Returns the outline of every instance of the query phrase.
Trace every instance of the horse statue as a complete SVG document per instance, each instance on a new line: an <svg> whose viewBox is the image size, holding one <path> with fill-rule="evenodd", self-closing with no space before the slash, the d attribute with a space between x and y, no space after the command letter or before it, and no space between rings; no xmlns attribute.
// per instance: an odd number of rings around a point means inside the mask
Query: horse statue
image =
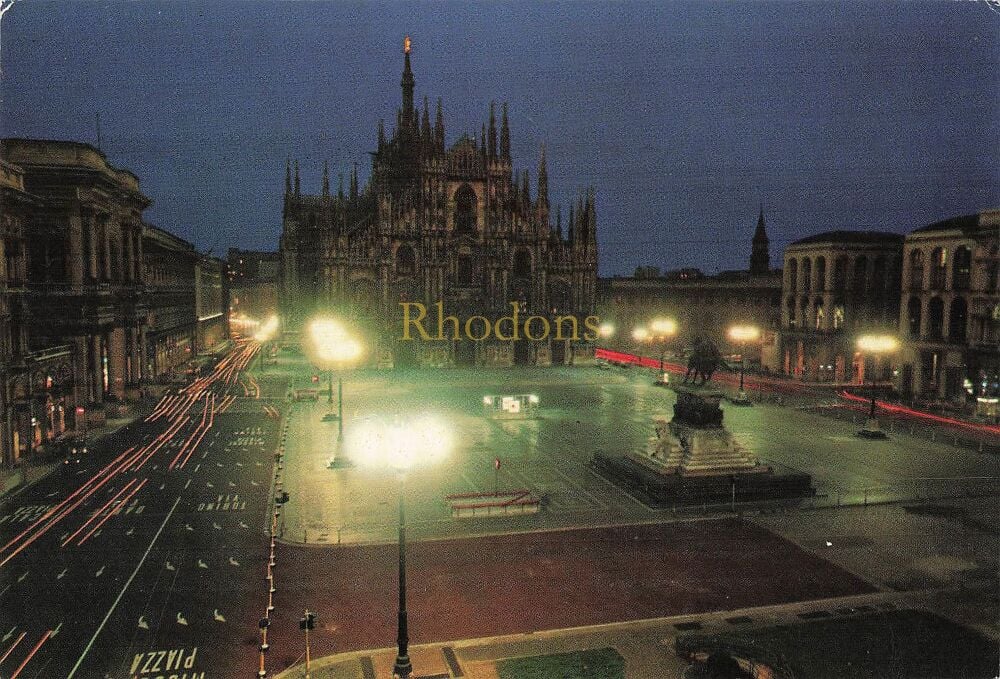
<svg viewBox="0 0 1000 679"><path fill-rule="evenodd" d="M711 340L704 340L696 338L693 350L688 360L686 373L683 381L686 385L690 381L698 386L698 378L702 379L700 385L703 385L710 380L718 367L724 365L717 347Z"/></svg>

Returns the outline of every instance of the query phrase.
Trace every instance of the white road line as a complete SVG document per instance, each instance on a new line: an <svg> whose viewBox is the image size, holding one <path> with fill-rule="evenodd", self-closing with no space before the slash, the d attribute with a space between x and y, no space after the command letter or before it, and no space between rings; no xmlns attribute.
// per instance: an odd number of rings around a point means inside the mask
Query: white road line
<svg viewBox="0 0 1000 679"><path fill-rule="evenodd" d="M167 523L170 519L179 503L181 498L178 496L170 511L165 518L152 540L140 561L120 592L92 637L86 646L78 660L69 673L66 679L72 679L88 654L94 643L115 610L118 604L140 570Z"/></svg>

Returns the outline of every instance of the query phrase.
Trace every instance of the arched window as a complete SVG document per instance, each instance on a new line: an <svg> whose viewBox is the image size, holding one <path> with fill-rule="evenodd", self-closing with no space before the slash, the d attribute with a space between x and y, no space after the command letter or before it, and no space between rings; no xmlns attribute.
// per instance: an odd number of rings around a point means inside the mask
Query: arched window
<svg viewBox="0 0 1000 679"><path fill-rule="evenodd" d="M790 292L794 293L797 291L798 281L798 260L791 258L788 265L788 288Z"/></svg>
<svg viewBox="0 0 1000 679"><path fill-rule="evenodd" d="M908 301L907 310L908 332L910 338L917 339L920 335L922 316L922 307L921 300L915 296L911 296Z"/></svg>
<svg viewBox="0 0 1000 679"><path fill-rule="evenodd" d="M941 298L937 297L933 297L930 301L928 307L928 334L931 339L940 340L943 335L943 318L944 304Z"/></svg>
<svg viewBox="0 0 1000 679"><path fill-rule="evenodd" d="M931 277L930 286L932 290L943 290L946 284L947 266L947 249L939 247L932 250L931 261Z"/></svg>
<svg viewBox="0 0 1000 679"><path fill-rule="evenodd" d="M860 298L864 293L867 286L867 258L863 255L855 259L851 287L852 293L856 298Z"/></svg>
<svg viewBox="0 0 1000 679"><path fill-rule="evenodd" d="M843 255L836 258L835 263L833 285L834 291L841 292L845 289L848 264L848 258Z"/></svg>
<svg viewBox="0 0 1000 679"><path fill-rule="evenodd" d="M466 287L472 286L473 282L473 269L472 260L469 255L459 255L456 262L456 285Z"/></svg>
<svg viewBox="0 0 1000 679"><path fill-rule="evenodd" d="M962 297L956 297L952 302L950 307L948 339L950 342L963 343L966 341L967 331L968 309L966 300Z"/></svg>
<svg viewBox="0 0 1000 679"><path fill-rule="evenodd" d="M475 231L477 227L477 198L475 193L469 184L464 184L455 192L454 230L459 233L470 233Z"/></svg>
<svg viewBox="0 0 1000 679"><path fill-rule="evenodd" d="M802 264L803 292L808 293L812 290L812 268L811 259L807 258L804 258Z"/></svg>
<svg viewBox="0 0 1000 679"><path fill-rule="evenodd" d="M970 285L971 263L971 252L969 248L963 245L959 247L955 250L953 258L952 290L968 290Z"/></svg>
<svg viewBox="0 0 1000 679"><path fill-rule="evenodd" d="M888 269L885 255L878 255L873 262L869 297L871 301L881 300L886 294Z"/></svg>
<svg viewBox="0 0 1000 679"><path fill-rule="evenodd" d="M515 252L513 271L514 278L519 279L527 279L531 277L532 265L530 252L524 249L520 249Z"/></svg>
<svg viewBox="0 0 1000 679"><path fill-rule="evenodd" d="M816 298L814 302L815 314L815 324L814 326L816 330L820 330L824 329L825 317L825 311L822 298Z"/></svg>
<svg viewBox="0 0 1000 679"><path fill-rule="evenodd" d="M797 326L795 297L789 296L786 303L788 318L788 323L789 327L793 328Z"/></svg>
<svg viewBox="0 0 1000 679"><path fill-rule="evenodd" d="M816 267L817 271L816 278L816 289L819 293L825 291L827 287L826 280L826 276L827 270L825 257L820 256L817 260Z"/></svg>
<svg viewBox="0 0 1000 679"><path fill-rule="evenodd" d="M407 245L400 245L397 250L396 255L396 275L410 275L414 274L416 268L415 261L415 254L413 248Z"/></svg>
<svg viewBox="0 0 1000 679"><path fill-rule="evenodd" d="M910 291L922 291L924 284L924 254L922 250L918 249L913 249L910 254L909 261Z"/></svg>

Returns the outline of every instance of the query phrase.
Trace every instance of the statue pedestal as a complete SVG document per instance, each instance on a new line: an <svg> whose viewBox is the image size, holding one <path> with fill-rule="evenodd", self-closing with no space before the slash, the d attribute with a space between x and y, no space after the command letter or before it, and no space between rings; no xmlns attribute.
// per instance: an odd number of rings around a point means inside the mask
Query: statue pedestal
<svg viewBox="0 0 1000 679"><path fill-rule="evenodd" d="M673 387L677 394L673 419L659 418L655 420L656 435L650 438L644 451L629 452L622 458L597 455L592 462L599 471L612 480L626 485L653 506L730 502L761 501L814 495L809 474L777 472L772 466L761 464L753 454L738 443L723 425L723 412L719 406L724 395L714 389L679 386Z"/></svg>

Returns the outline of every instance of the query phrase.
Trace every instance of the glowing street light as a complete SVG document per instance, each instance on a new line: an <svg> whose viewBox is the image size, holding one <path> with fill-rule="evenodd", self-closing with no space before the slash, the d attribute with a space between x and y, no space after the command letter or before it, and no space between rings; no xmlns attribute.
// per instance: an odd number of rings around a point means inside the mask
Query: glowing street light
<svg viewBox="0 0 1000 679"><path fill-rule="evenodd" d="M677 334L678 324L673 318L659 317L651 321L648 325L635 328L632 333L633 339L640 343L658 344L660 348L660 356L659 367L660 377L659 384L668 385L669 377L665 370L665 352L669 341Z"/></svg>
<svg viewBox="0 0 1000 679"><path fill-rule="evenodd" d="M886 334L868 334L860 336L857 340L857 349L864 354L873 356L876 361L883 355L893 353L899 349L899 342L894 336ZM871 397L869 417L863 429L859 431L858 435L865 438L883 439L887 436L879 427L876 415L876 400L874 369L871 381Z"/></svg>
<svg viewBox="0 0 1000 679"><path fill-rule="evenodd" d="M744 389L744 379L746 362L745 349L747 344L758 342L761 336L761 331L757 326L742 324L730 326L727 333L730 340L741 347L740 383L737 398L732 402L737 405L751 405Z"/></svg>
<svg viewBox="0 0 1000 679"><path fill-rule="evenodd" d="M321 317L312 320L308 326L306 349L311 361L321 370L329 370L328 402L332 407L333 383L333 373L357 362L364 355L364 349L361 343L351 335L346 327L339 321L333 318ZM342 375L338 373L338 442L343 441L343 388Z"/></svg>
<svg viewBox="0 0 1000 679"><path fill-rule="evenodd" d="M431 416L424 416L408 422L395 422L384 424L370 422L356 431L354 454L358 463L364 466L396 469L399 484L398 497L399 507L398 584L397 655L393 668L393 678L408 679L412 672L412 665L408 655L408 627L406 602L405 482L406 472L412 468L439 462L447 457L451 448L451 432L441 421Z"/></svg>
<svg viewBox="0 0 1000 679"><path fill-rule="evenodd" d="M615 331L615 327L613 324L605 322L600 324L597 331L598 336L603 339L607 339L614 335Z"/></svg>

